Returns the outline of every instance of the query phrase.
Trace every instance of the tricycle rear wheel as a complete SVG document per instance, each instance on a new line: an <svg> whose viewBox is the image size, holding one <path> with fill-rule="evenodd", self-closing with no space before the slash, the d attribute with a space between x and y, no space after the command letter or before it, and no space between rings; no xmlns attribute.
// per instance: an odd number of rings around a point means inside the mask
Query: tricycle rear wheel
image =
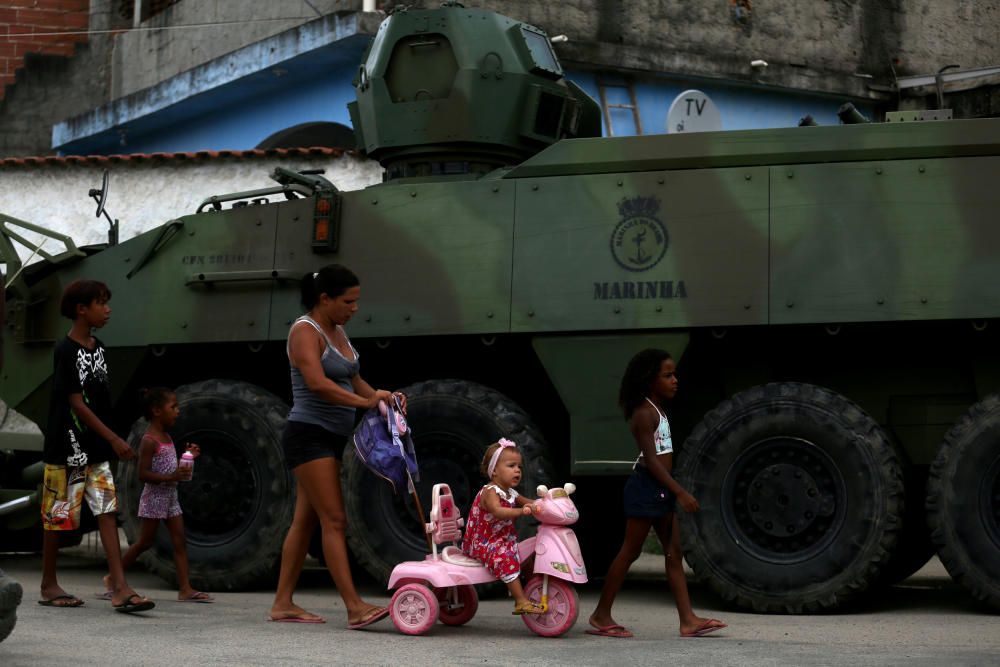
<svg viewBox="0 0 1000 667"><path fill-rule="evenodd" d="M394 594L390 603L390 614L394 624L400 632L410 635L423 635L431 629L439 617L439 605L437 597L426 585L415 583L410 583L399 588Z"/></svg>

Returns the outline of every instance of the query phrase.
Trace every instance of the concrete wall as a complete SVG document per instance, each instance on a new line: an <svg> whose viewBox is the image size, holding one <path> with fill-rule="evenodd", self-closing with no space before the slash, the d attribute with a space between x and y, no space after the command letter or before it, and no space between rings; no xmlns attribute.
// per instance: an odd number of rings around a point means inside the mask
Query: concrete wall
<svg viewBox="0 0 1000 667"><path fill-rule="evenodd" d="M967 0L829 0L822 2L767 0L643 0L561 0L556 2L533 0L467 0L467 6L492 9L545 28L551 34L567 34L571 42L557 46L560 56L571 65L598 68L618 68L734 80L858 98L876 97L868 83L891 84L893 66L899 75L932 73L945 64L957 63L967 68L1000 64L1000 39L996 39L1000 16L1000 2ZM305 3L292 2L183 0L146 23L150 26L239 20L249 15L257 19L298 16L291 20L198 29L126 33L117 38L113 97L134 92L239 47L311 19L312 12ZM361 0L313 0L321 11L360 10ZM438 6L439 1L385 0L378 5L387 9L397 4ZM766 70L754 72L748 64L759 57L770 64Z"/></svg>
<svg viewBox="0 0 1000 667"><path fill-rule="evenodd" d="M993 0L827 0L821 2L765 0L558 0L466 0L467 5L493 9L543 27L552 34L566 33L572 41L555 47L567 66L578 71L624 70L647 74L669 72L676 76L734 81L756 91L768 87L894 103L892 69L899 75L929 74L950 63L967 68L1000 65L1000 2ZM189 70L258 40L313 20L315 13L300 0L182 0L143 24L149 28L209 23L213 26L165 30L125 31L114 38L113 56L106 45L112 40L93 37L74 59L32 62L0 104L0 155L50 154L50 125ZM310 0L322 12L360 10L361 0ZM993 98L978 100L973 94L964 108L994 109ZM757 57L770 63L766 69L753 71L748 64ZM396 0L379 0L379 8L390 9ZM424 6L438 6L439 0L423 0ZM111 18L107 12L99 15L106 24ZM420 4L420 0L405 0L405 4Z"/></svg>
<svg viewBox="0 0 1000 667"><path fill-rule="evenodd" d="M288 30L319 17L305 2L283 0L279 2L267 0L182 0L142 23L142 27L153 30L129 31L117 36L114 51L114 73L111 92L111 100L131 94L245 46ZM324 15L336 12L361 10L362 0L309 0ZM176 30L155 30L165 26L198 25L203 26Z"/></svg>
<svg viewBox="0 0 1000 667"><path fill-rule="evenodd" d="M28 55L24 67L17 72L16 83L7 87L5 96L0 102L0 156L51 155L51 127L55 123L105 103L109 96L111 42L108 36L94 36L86 43L78 45L74 56ZM121 26L120 18L108 12L107 3L102 1L91 6L89 30L102 30Z"/></svg>
<svg viewBox="0 0 1000 667"><path fill-rule="evenodd" d="M552 34L567 33L571 42L556 47L562 60L600 68L618 65L626 69L679 73L861 97L873 96L866 83L892 83L891 63L899 75L933 73L945 64L958 63L964 68L1000 65L1000 3L969 0L833 0L818 2L771 0L703 0L695 3L688 0L565 0L561 2L537 2L533 0L481 0L475 5L489 7L540 25ZM757 57L770 63L767 69L755 76L748 63ZM871 80L856 74L871 74Z"/></svg>
<svg viewBox="0 0 1000 667"><path fill-rule="evenodd" d="M355 190L381 181L381 169L376 162L346 154L340 157L320 156L297 156L293 158L261 157L239 158L231 157L179 160L149 160L108 164L111 185L106 208L109 214L120 219L120 239L125 240L179 216L193 213L202 200L213 195L274 186L268 175L276 166L304 169L325 168L325 177L343 190ZM60 163L55 165L23 166L0 165L0 212L70 236L79 246L106 242L107 222L95 218L96 204L87 195L89 189L100 187L104 163ZM50 241L44 249L51 252L57 247ZM19 255L25 259L30 252L18 248ZM39 237L26 233L27 237L36 242Z"/></svg>
<svg viewBox="0 0 1000 667"><path fill-rule="evenodd" d="M777 0L571 0L544 3L537 0L479 0L466 5L495 10L545 28L551 34L568 34L571 42L557 46L561 58L577 67L675 73L863 98L879 97L867 84L891 85L893 67L898 75L933 73L945 64L958 63L965 69L1000 64L1000 39L996 39L1000 16L1000 3L969 0L829 0L825 2L788 2ZM193 30L125 33L116 40L114 97L135 91L309 18L309 12L300 12L302 19ZM146 24L150 25L236 20L246 15L247 2L235 3L220 0L183 0ZM273 3L256 0L250 16L262 19L293 15L309 7L303 3ZM316 5L323 11L360 9L360 0L327 0ZM749 67L751 59L766 59L769 68L756 72ZM438 6L438 0L408 1L400 4ZM398 3L385 0L379 7L389 8Z"/></svg>

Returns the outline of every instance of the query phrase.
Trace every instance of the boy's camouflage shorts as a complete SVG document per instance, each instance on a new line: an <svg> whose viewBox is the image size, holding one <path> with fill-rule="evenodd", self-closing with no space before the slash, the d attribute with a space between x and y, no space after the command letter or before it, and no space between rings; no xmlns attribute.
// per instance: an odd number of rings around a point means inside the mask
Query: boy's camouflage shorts
<svg viewBox="0 0 1000 667"><path fill-rule="evenodd" d="M118 508L115 485L109 462L102 462L97 464L77 467L46 464L44 470L42 501L42 521L45 530L73 530L79 528L84 497L94 516L116 512Z"/></svg>

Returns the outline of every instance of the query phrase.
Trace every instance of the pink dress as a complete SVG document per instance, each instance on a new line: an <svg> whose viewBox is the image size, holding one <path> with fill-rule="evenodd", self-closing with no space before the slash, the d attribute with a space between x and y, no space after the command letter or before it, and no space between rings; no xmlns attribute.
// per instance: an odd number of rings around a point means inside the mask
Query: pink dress
<svg viewBox="0 0 1000 667"><path fill-rule="evenodd" d="M139 501L138 517L142 518L157 519L165 519L181 515L182 511L179 504L176 484L165 484L146 482ZM178 464L177 456L174 444L171 440L160 442L153 439L158 445L151 462L151 471L158 474L171 474L176 471Z"/></svg>
<svg viewBox="0 0 1000 667"><path fill-rule="evenodd" d="M517 493L513 488L506 492L496 485L491 484L483 487L477 495L469 512L462 545L463 552L483 563L492 574L505 583L510 583L520 575L520 562L517 544L517 535L513 519L498 519L480 505L483 492L487 489L492 489L496 492L503 507L516 508Z"/></svg>

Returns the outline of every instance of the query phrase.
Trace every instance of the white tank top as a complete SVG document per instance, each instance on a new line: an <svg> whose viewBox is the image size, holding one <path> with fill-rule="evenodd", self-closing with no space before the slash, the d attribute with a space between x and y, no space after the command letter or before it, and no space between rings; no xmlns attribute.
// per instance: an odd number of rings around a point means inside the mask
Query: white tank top
<svg viewBox="0 0 1000 667"><path fill-rule="evenodd" d="M647 397L646 399L654 408L659 416L659 421L654 436L655 453L659 455L673 452L670 426L667 417L660 410L658 406ZM639 459L643 458L643 453L640 452Z"/></svg>

